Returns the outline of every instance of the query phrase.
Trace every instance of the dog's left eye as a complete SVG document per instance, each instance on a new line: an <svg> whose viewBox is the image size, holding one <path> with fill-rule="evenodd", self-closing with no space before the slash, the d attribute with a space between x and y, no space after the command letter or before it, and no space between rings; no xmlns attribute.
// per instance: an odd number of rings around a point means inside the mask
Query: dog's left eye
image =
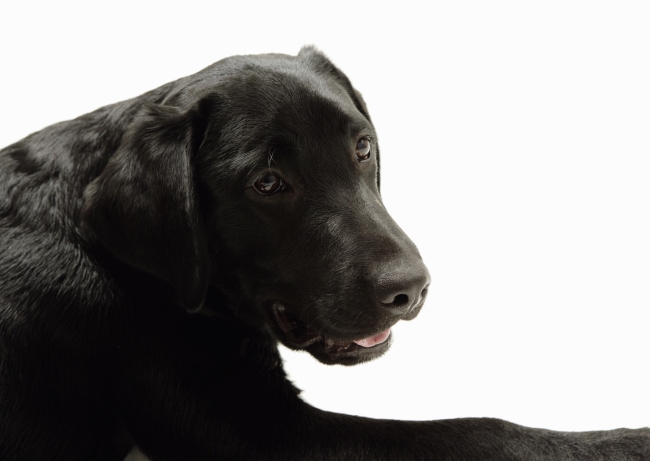
<svg viewBox="0 0 650 461"><path fill-rule="evenodd" d="M259 176L253 184L253 188L258 194L266 196L271 195L281 191L286 187L282 179L277 175L269 171Z"/></svg>
<svg viewBox="0 0 650 461"><path fill-rule="evenodd" d="M370 156L370 140L366 138L362 138L358 140L356 148L356 155L358 160L361 161L367 160Z"/></svg>

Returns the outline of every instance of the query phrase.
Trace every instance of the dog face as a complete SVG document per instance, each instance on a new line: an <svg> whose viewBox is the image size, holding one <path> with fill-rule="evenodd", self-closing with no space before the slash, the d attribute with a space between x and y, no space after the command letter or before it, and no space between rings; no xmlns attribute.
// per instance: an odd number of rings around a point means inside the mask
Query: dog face
<svg viewBox="0 0 650 461"><path fill-rule="evenodd" d="M201 304L209 285L225 295L233 305L245 306L243 316L271 331L287 347L306 350L323 363L353 364L375 358L387 350L390 342L390 327L400 319L413 319L423 305L430 279L416 248L385 210L379 191L379 152L376 134L363 100L338 69L314 49L305 49L296 57L274 55L227 59L178 84L160 107L150 108L133 123L120 148L99 178L86 189L84 219L104 246L126 262L168 281L176 290L180 303L191 310Z"/></svg>

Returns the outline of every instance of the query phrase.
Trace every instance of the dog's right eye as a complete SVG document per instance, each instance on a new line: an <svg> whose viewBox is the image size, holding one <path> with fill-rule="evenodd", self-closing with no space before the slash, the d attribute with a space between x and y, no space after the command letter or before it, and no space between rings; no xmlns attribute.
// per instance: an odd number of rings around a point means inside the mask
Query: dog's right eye
<svg viewBox="0 0 650 461"><path fill-rule="evenodd" d="M256 180L253 184L253 189L259 194L265 196L271 195L281 191L286 187L282 179L277 175L269 171L264 173L259 177Z"/></svg>

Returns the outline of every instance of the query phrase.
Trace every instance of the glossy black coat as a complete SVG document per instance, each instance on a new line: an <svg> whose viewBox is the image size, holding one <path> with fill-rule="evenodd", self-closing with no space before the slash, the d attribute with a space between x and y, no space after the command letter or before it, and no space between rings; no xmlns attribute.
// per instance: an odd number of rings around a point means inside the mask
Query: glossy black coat
<svg viewBox="0 0 650 461"><path fill-rule="evenodd" d="M285 375L277 348L278 340L295 349L305 348L321 362L351 365L381 356L390 341L367 349L353 343L416 316L425 299L429 276L414 245L384 210L379 192L379 154L377 138L364 101L345 76L315 49L306 48L296 57L277 55L233 57L141 96L44 129L0 151L0 460L121 460L136 445L153 460L650 460L650 432L642 429L572 434L530 429L495 419L464 419L424 422L377 420L325 412L305 404ZM283 188L270 196L257 193L253 184L269 171L283 179ZM370 156L356 154L360 139L370 140Z"/></svg>

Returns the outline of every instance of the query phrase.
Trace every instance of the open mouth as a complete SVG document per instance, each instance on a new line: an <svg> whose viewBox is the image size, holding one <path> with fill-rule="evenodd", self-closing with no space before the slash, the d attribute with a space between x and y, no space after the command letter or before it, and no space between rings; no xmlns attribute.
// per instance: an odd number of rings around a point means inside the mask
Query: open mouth
<svg viewBox="0 0 650 461"><path fill-rule="evenodd" d="M282 331L289 346L298 349L305 349L315 344L319 345L321 350L331 356L342 356L357 353L362 353L371 349L375 350L387 344L391 332L390 328L368 337L347 341L334 340L320 335L303 323L287 310L284 305L276 302L272 306L272 310L277 323L279 327Z"/></svg>

